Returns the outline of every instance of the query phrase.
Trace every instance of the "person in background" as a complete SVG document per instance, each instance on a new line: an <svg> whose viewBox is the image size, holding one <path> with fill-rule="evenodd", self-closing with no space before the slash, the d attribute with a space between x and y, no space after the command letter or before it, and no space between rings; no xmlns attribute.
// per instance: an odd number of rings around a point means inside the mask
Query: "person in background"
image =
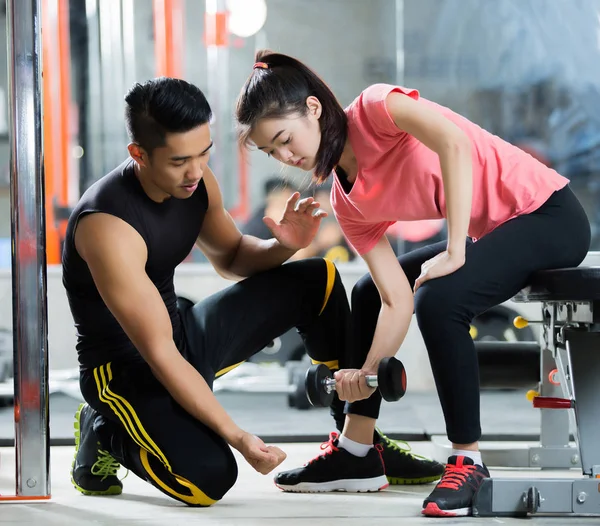
<svg viewBox="0 0 600 526"><path fill-rule="evenodd" d="M272 233L263 221L263 217L277 217L281 215L285 208L288 200L293 193L299 190L293 183L281 177L273 176L267 179L264 183L263 197L264 201L255 210L245 224L241 226L242 233L256 237L260 239L271 239Z"/></svg>

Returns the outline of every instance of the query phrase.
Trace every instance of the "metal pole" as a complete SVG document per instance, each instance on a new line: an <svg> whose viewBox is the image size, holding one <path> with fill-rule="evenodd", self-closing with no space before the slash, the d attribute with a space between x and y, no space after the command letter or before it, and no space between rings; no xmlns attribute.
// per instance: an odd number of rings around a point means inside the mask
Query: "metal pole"
<svg viewBox="0 0 600 526"><path fill-rule="evenodd" d="M122 29L122 17L121 3L98 0L100 51L100 92L102 103L103 120L102 155L103 159L102 174L107 173L112 167L122 162L122 150L128 143L127 134L122 122L124 107L123 97L126 90L124 82L124 60L123 51L124 43ZM133 27L129 27L126 31L133 31Z"/></svg>
<svg viewBox="0 0 600 526"><path fill-rule="evenodd" d="M404 40L404 0L396 0L395 5L396 33L395 37L396 43L396 83L400 85L404 85L405 63Z"/></svg>
<svg viewBox="0 0 600 526"><path fill-rule="evenodd" d="M14 351L16 482L16 496L44 497L50 495L49 454L48 362L46 283L45 201L42 145L41 16L39 0L7 0L8 69L10 112L10 166Z"/></svg>
<svg viewBox="0 0 600 526"><path fill-rule="evenodd" d="M229 51L226 40L220 41L217 24L217 16L226 14L226 0L206 0L205 7L207 18L215 23L215 27L209 28L214 37L207 44L207 76L208 92L207 97L213 112L213 120L211 127L214 144L211 155L210 165L221 185L225 207L229 208L235 201L235 183L232 176L231 155L227 155L227 151L231 152L231 132L233 128L229 98Z"/></svg>
<svg viewBox="0 0 600 526"><path fill-rule="evenodd" d="M85 117L86 119L87 141L84 158L87 169L87 177L81 189L82 194L103 174L108 166L103 144L107 137L104 131L106 118L104 108L106 102L103 97L101 65L100 36L100 12L97 0L86 0L86 22L88 33L88 52L83 58L87 63L87 78L85 96L88 103Z"/></svg>
<svg viewBox="0 0 600 526"><path fill-rule="evenodd" d="M404 85L405 77L405 62L404 39L404 20L405 16L404 11L404 0L395 0L395 7L396 33L395 35L396 51L396 84L402 86ZM398 254L404 254L406 251L406 241L398 236L397 241L397 248Z"/></svg>

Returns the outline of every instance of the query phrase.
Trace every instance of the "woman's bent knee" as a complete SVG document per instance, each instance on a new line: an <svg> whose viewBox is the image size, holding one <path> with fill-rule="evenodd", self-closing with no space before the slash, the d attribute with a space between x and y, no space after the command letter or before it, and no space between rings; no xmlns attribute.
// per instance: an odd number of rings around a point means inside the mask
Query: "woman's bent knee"
<svg viewBox="0 0 600 526"><path fill-rule="evenodd" d="M457 291L450 290L443 281L436 279L432 279L421 286L415 295L415 313L418 324L422 331L425 328L431 329L434 326L440 326L447 322L458 321L465 317L466 313L462 312L462 308L457 297Z"/></svg>
<svg viewBox="0 0 600 526"><path fill-rule="evenodd" d="M381 304L379 293L370 274L366 274L359 279L354 286L351 292L351 298L353 310L357 307L368 305L371 308L379 308Z"/></svg>

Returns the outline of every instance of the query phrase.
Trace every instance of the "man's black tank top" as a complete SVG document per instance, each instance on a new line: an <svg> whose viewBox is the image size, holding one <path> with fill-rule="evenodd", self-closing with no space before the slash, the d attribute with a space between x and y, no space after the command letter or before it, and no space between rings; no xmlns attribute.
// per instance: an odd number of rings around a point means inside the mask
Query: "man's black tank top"
<svg viewBox="0 0 600 526"><path fill-rule="evenodd" d="M142 360L141 356L102 300L86 263L77 252L74 242L74 234L79 219L89 213L101 212L116 216L131 225L142 237L146 243L148 255L145 271L158 290L166 306L172 323L174 340L178 347L183 343L183 330L177 306L177 299L174 287L174 270L189 255L200 232L208 205L208 197L203 180L192 196L187 199L170 198L161 203L151 200L144 191L134 171L134 161L130 159L92 185L84 194L69 218L62 256L63 282L76 328L78 360L82 369L94 367L110 362L125 362Z"/></svg>

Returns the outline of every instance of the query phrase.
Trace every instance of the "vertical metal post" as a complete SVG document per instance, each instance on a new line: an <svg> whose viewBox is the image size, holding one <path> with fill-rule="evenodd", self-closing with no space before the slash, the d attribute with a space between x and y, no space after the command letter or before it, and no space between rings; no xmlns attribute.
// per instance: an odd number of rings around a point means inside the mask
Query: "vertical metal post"
<svg viewBox="0 0 600 526"><path fill-rule="evenodd" d="M46 279L45 201L42 142L41 17L39 0L7 0L8 70L10 118L10 164L14 357L15 363L15 418L16 490L17 496L43 497L50 495L49 454L48 364Z"/></svg>
<svg viewBox="0 0 600 526"><path fill-rule="evenodd" d="M220 181L226 208L230 207L235 201L235 183L231 161L232 154L228 155L227 151L231 152L231 132L233 128L231 105L229 99L229 51L225 35L221 34L218 24L219 16L226 16L226 0L206 0L205 7L208 24L215 24L211 27L206 27L207 39L207 78L208 90L207 97L213 112L213 121L211 125L214 144L212 151L210 164L218 180Z"/></svg>
<svg viewBox="0 0 600 526"><path fill-rule="evenodd" d="M105 101L103 97L101 65L100 36L100 16L98 4L98 0L86 0L86 21L88 33L88 53L84 58L87 62L87 79L85 95L88 102L86 114L87 140L84 159L87 166L87 177L81 188L81 194L103 174L107 173L105 169L110 165L105 156L103 143L106 137L104 132L106 116L104 110Z"/></svg>
<svg viewBox="0 0 600 526"><path fill-rule="evenodd" d="M570 411L551 409L541 409L541 425L540 446L543 448L568 448L570 443ZM541 395L549 397L570 398L570 394L566 385L564 385L564 392L561 378L561 385L554 385L550 383L549 376L550 372L556 368L558 364L552 354L552 350L542 348L541 366ZM563 353L567 359L567 353L555 348L555 350L559 359ZM566 361L562 362L566 365Z"/></svg>
<svg viewBox="0 0 600 526"><path fill-rule="evenodd" d="M404 40L404 0L396 0L395 5L396 35L396 83L399 85L404 85L405 65Z"/></svg>
<svg viewBox="0 0 600 526"><path fill-rule="evenodd" d="M99 174L105 174L122 161L124 149L128 142L127 134L125 128L122 124L123 118L124 104L123 100L126 90L124 82L124 58L123 49L125 44L123 36L121 1L111 2L97 0L99 22L100 64L100 96L102 101L103 123L102 135L100 139L100 150L102 154L102 164L97 167ZM128 28L129 32L134 28Z"/></svg>
<svg viewBox="0 0 600 526"><path fill-rule="evenodd" d="M396 84L404 87L405 77L405 62L404 39L404 27L405 25L404 0L395 0L395 13L396 29L395 33L396 51ZM402 254L406 252L406 242L399 235L396 242L396 247L399 254Z"/></svg>
<svg viewBox="0 0 600 526"><path fill-rule="evenodd" d="M122 0L122 13L121 17L123 30L122 34L123 42L123 54L124 86L128 91L133 85L137 79L136 70L137 63L135 49L135 33L136 15L135 11L134 0ZM125 93L122 94L124 98Z"/></svg>

